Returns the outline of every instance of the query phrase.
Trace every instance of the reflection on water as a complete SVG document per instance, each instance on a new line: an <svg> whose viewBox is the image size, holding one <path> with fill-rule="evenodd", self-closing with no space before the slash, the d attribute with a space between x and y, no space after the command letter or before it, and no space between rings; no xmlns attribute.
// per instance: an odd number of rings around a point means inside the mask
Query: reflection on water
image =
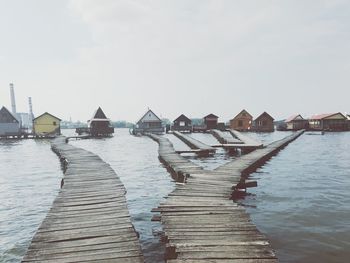
<svg viewBox="0 0 350 263"><path fill-rule="evenodd" d="M312 136L304 135L292 143L250 177L258 180L258 188L249 189L250 194L242 203L246 205L254 223L269 237L281 262L347 262L350 255L350 161L350 133L327 133L323 136ZM58 159L51 151L49 142L42 140L0 141L0 237L0 262L19 262L33 235L48 211L57 193L62 175ZM158 160L158 145L149 138L130 136L126 129L117 129L114 138L71 141L72 144L94 152L111 165L127 188L127 198L131 216L137 230L140 234L140 239L147 262L157 263L164 262L163 258L164 246L160 243L157 235L161 229L161 224L151 221L151 209L158 206L162 199L170 193L174 186L170 176ZM193 154L185 157L207 169L213 169L236 157L229 156L224 149L219 149L214 156L207 158L198 158ZM287 136L289 132L277 132L273 133L249 133L250 136L260 139L266 144L270 142ZM207 144L218 144L212 135L199 133L189 135ZM172 135L166 135L174 144L175 149L189 149ZM64 130L64 134L73 134L72 130Z"/></svg>

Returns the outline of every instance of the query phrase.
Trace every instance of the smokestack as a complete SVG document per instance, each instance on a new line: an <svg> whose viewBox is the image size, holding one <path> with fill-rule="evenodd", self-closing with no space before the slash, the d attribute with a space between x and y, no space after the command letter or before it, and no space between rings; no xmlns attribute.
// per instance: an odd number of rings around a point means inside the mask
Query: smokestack
<svg viewBox="0 0 350 263"><path fill-rule="evenodd" d="M29 106L29 112L31 120L31 122L34 118L33 110L32 103L32 98L30 97L28 98Z"/></svg>
<svg viewBox="0 0 350 263"><path fill-rule="evenodd" d="M14 87L13 83L10 83L10 88L11 100L12 112L15 116L16 114L16 107L15 98Z"/></svg>

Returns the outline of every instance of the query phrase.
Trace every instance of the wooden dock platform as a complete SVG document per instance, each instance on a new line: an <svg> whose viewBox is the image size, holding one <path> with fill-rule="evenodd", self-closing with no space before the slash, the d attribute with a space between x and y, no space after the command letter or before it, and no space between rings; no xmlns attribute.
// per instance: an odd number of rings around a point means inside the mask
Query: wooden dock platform
<svg viewBox="0 0 350 263"><path fill-rule="evenodd" d="M213 147L218 148L216 147L221 147L229 151L234 151L238 149L239 149L244 153L248 153L256 149L264 147L263 146L263 144L245 135L244 135L237 131L233 130L229 130L229 134L223 132L219 130L213 130L211 131L214 136L221 144L211 145Z"/></svg>
<svg viewBox="0 0 350 263"><path fill-rule="evenodd" d="M223 132L223 131L218 130L214 129L215 130L211 130L211 132L216 139L222 144L243 144L244 142L240 140L233 137L232 134Z"/></svg>
<svg viewBox="0 0 350 263"><path fill-rule="evenodd" d="M63 136L52 141L52 149L60 158L65 175L61 183L62 187L51 208L35 235L22 262L53 262L57 263L74 262L100 262L143 263L144 261L138 237L130 218L125 196L126 190L119 178L111 167L96 155L68 144Z"/></svg>
<svg viewBox="0 0 350 263"><path fill-rule="evenodd" d="M301 135L301 131L269 145L265 148L257 150L220 167L213 171L207 171L176 154L171 144L166 138L154 135L150 136L159 143L159 155L161 160L174 171L180 171L184 184L177 184L175 190L152 212L160 212L160 217L155 217L162 221L166 243L166 259L168 263L233 263L237 262L248 263L256 262L265 263L278 262L276 256L267 239L256 227L251 221L249 216L244 209L231 200L238 190L245 187L245 180L247 173L252 171L281 149Z"/></svg>
<svg viewBox="0 0 350 263"><path fill-rule="evenodd" d="M230 129L229 131L233 136L237 138L245 144L249 145L253 145L257 147L258 148L263 146L263 143L260 141L254 139L236 130Z"/></svg>
<svg viewBox="0 0 350 263"><path fill-rule="evenodd" d="M189 136L177 131L173 131L173 134L181 140L186 144L192 149L197 150L199 150L195 152L199 155L204 156L206 156L215 153L216 149L215 148L205 144Z"/></svg>

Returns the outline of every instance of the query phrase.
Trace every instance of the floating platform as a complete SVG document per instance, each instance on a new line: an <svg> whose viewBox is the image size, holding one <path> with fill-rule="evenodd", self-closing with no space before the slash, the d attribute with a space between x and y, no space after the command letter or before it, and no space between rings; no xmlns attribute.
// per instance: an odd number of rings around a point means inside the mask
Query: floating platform
<svg viewBox="0 0 350 263"><path fill-rule="evenodd" d="M256 186L256 182L249 182L245 181L248 171L252 171L281 149L301 135L303 132L299 132L273 143L262 149L257 150L220 167L213 171L208 171L193 163L177 154L168 139L155 135L148 135L159 143L159 157L170 170L178 174L178 178L181 183L176 185L175 190L152 212L159 212L161 216L155 216L153 220L160 220L163 226L166 244L166 250L165 257L168 263L207 263L211 262L222 263L240 262L245 263L257 262L264 263L274 263L278 261L269 241L256 227L251 221L244 208L230 200L247 187Z"/></svg>
<svg viewBox="0 0 350 263"><path fill-rule="evenodd" d="M125 196L126 191L124 186L112 168L99 157L93 153L69 145L63 136L52 141L52 149L59 156L66 176L62 180L60 191L46 217L34 236L22 262L53 262L57 263L76 262L109 262L132 263L143 263L144 261L137 233L134 228L129 214Z"/></svg>

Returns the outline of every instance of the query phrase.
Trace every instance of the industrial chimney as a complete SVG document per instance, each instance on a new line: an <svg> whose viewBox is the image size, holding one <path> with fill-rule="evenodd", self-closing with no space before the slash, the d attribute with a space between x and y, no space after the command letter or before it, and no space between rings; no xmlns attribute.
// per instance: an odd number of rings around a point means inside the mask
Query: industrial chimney
<svg viewBox="0 0 350 263"><path fill-rule="evenodd" d="M10 88L11 100L12 112L16 117L16 105L15 98L14 87L13 83L10 83Z"/></svg>
<svg viewBox="0 0 350 263"><path fill-rule="evenodd" d="M29 112L30 118L31 120L29 121L33 121L34 117L32 103L32 98L30 97L28 98L29 104Z"/></svg>

